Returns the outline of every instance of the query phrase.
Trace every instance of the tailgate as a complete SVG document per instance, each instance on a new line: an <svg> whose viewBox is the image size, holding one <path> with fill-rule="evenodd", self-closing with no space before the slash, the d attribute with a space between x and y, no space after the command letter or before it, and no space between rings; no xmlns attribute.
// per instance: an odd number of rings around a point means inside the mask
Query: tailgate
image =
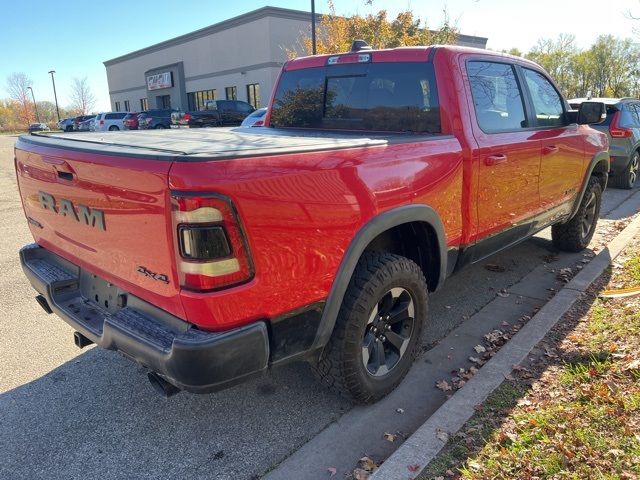
<svg viewBox="0 0 640 480"><path fill-rule="evenodd" d="M20 140L16 145L16 169L21 198L32 235L37 243L83 268L179 317L185 318L180 301L171 224L168 185L168 173L173 161L165 159L122 156L78 151L52 146L43 146Z"/></svg>

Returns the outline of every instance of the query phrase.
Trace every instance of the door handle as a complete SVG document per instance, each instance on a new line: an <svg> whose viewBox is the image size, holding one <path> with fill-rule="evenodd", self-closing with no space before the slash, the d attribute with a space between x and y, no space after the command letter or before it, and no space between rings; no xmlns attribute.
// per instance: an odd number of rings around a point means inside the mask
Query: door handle
<svg viewBox="0 0 640 480"><path fill-rule="evenodd" d="M484 161L485 165L490 166L497 165L495 164L503 163L507 161L507 155L503 154L496 154L492 155L486 156Z"/></svg>
<svg viewBox="0 0 640 480"><path fill-rule="evenodd" d="M542 148L542 154L545 155L549 155L557 153L559 151L559 147L555 146L546 146Z"/></svg>

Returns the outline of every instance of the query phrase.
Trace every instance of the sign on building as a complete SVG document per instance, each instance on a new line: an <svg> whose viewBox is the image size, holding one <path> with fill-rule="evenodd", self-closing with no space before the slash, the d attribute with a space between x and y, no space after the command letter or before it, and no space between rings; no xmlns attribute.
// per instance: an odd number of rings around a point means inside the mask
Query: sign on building
<svg viewBox="0 0 640 480"><path fill-rule="evenodd" d="M147 80L148 90L156 90L165 88L169 88L173 86L172 72L165 72L148 76L147 75Z"/></svg>

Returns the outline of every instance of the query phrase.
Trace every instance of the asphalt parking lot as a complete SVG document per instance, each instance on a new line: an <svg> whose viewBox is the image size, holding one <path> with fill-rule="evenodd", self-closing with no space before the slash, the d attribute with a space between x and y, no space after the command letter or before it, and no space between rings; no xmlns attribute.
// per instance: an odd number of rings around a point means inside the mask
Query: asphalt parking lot
<svg viewBox="0 0 640 480"><path fill-rule="evenodd" d="M17 254L19 247L31 241L18 196L13 168L13 144L16 137L0 136L0 305L0 478L202 478L239 479L257 478L268 472L327 427L355 410L349 403L329 393L315 381L305 364L290 365L270 372L263 377L213 395L195 395L183 393L169 399L160 398L150 387L143 369L114 353L95 348L79 350L73 344L71 328L53 315L46 315L34 300L34 293L21 271ZM493 300L500 289L507 288L544 263L544 258L556 253L550 245L547 231L537 237L493 258L491 262L505 267L505 272L489 272L481 265L470 268L451 279L444 289L432 297L430 330L424 340L426 348L446 336L449 331ZM636 191L607 190L602 213L605 217ZM299 478L328 477L326 470L307 475L302 472ZM365 418L374 407L357 407L357 414ZM362 449L366 451L368 439L362 438Z"/></svg>

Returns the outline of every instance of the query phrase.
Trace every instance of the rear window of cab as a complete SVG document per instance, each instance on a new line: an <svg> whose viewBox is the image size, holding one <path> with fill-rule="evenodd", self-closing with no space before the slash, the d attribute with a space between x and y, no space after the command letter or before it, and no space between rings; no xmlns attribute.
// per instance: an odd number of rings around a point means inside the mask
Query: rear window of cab
<svg viewBox="0 0 640 480"><path fill-rule="evenodd" d="M272 127L285 127L358 130L435 134L441 132L440 112L433 65L427 62L340 64L283 72L274 97L270 123Z"/></svg>

